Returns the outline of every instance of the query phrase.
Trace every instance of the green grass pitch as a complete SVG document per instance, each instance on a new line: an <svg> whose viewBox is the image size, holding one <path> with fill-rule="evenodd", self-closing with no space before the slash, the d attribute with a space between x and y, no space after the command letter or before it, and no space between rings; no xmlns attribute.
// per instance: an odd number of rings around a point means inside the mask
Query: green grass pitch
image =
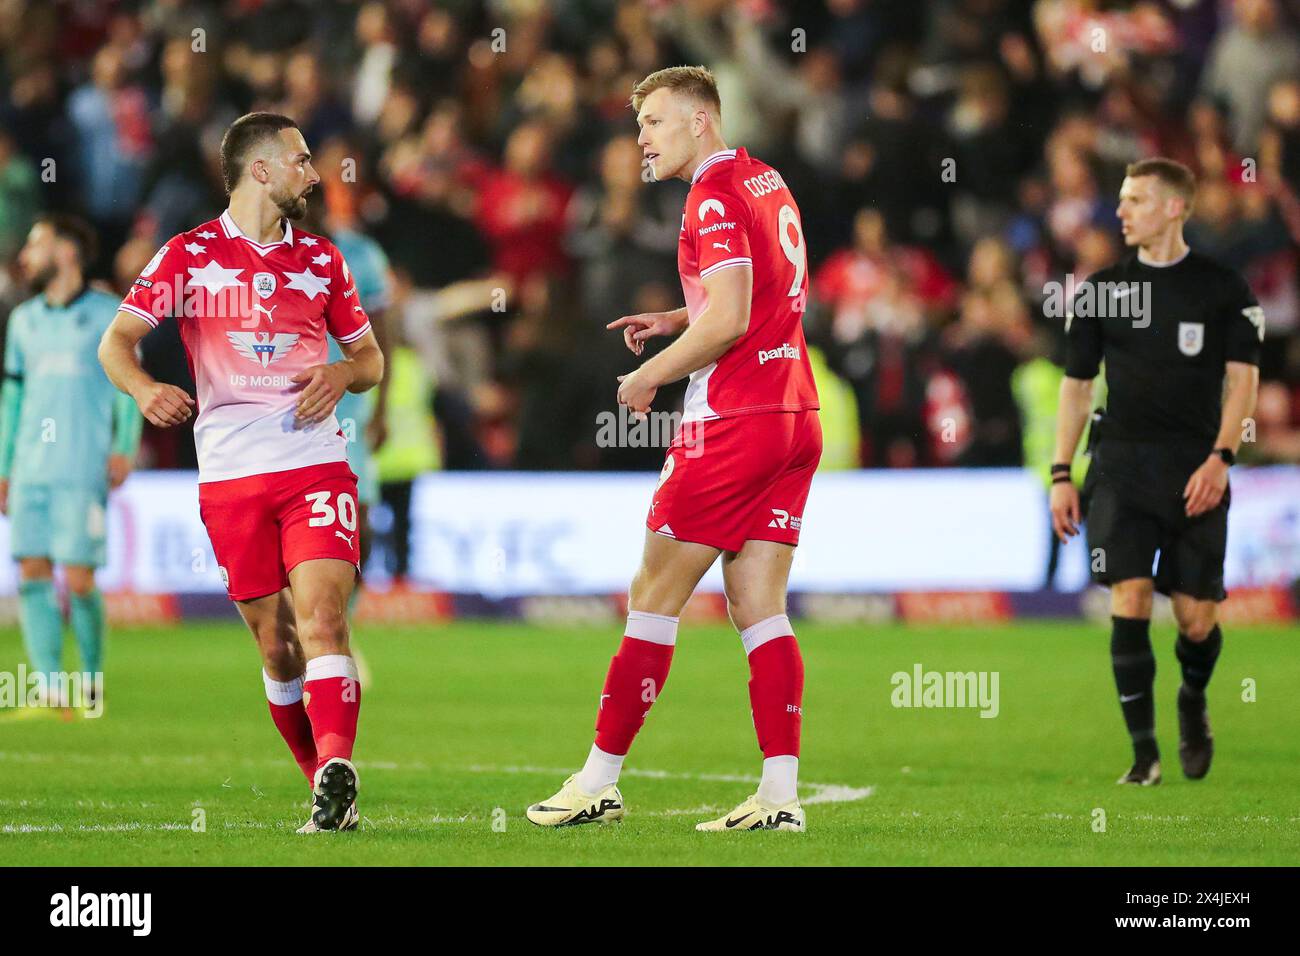
<svg viewBox="0 0 1300 956"><path fill-rule="evenodd" d="M97 721L0 720L0 864L15 865L863 864L868 865L1295 865L1300 859L1300 746L1295 693L1300 677L1293 630L1231 627L1209 697L1219 751L1208 779L1189 783L1178 770L1175 698L1178 676L1170 626L1155 626L1159 731L1166 781L1156 788L1117 787L1130 754L1109 672L1106 633L1096 624L1027 622L982 627L798 626L808 672L801 777L809 824L808 833L700 834L693 823L729 809L752 790L759 759L749 715L744 654L733 631L718 625L683 625L671 677L629 759L622 786L629 813L624 823L545 832L526 823L521 810L551 793L589 748L596 701L618 629L461 622L431 627L358 627L354 638L369 670L357 757L362 777L360 832L301 837L292 832L306 817L306 788L267 715L255 649L236 622L119 630L109 638L106 715ZM926 670L999 672L1000 711L990 720L969 709L902 709L891 706L891 675L920 663ZM14 670L21 656L18 634L0 631L0 670ZM1242 700L1245 679L1255 681L1255 702ZM206 829L194 831L195 809L202 809Z"/></svg>

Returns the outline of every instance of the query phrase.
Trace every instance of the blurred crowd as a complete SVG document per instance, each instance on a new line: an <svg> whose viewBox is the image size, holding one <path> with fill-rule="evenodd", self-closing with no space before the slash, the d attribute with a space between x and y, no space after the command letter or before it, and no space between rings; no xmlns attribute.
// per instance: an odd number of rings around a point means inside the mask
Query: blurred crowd
<svg viewBox="0 0 1300 956"><path fill-rule="evenodd" d="M641 77L668 64L705 63L716 73L722 97L724 137L779 169L799 201L812 278L806 324L823 395L828 467L1047 466L1062 356L1060 320L1043 317L1045 285L1088 275L1124 254L1113 209L1126 163L1164 154L1192 165L1202 182L1188 242L1244 271L1266 311L1267 329L1257 432L1243 459L1300 461L1300 305L1296 271L1300 221L1300 47L1296 9L1276 0L789 0L139 0L0 0L0 247L3 312L27 295L11 264L34 215L47 208L78 212L97 226L103 251L93 274L122 292L163 241L224 209L217 149L227 123L252 109L286 112L299 122L324 182L315 203L323 229L355 229L375 238L390 259L392 292L384 320L401 360L388 405L404 424L386 437L409 452L391 458L456 469L658 468L661 450L598 447L597 415L615 408L616 377L638 362L604 325L621 315L680 306L675 256L685 183L646 183L628 94ZM146 340L146 358L158 375L185 384L188 374L174 332L164 327ZM149 433L146 466L193 466L189 436ZM680 401L681 387L660 391L660 408Z"/></svg>

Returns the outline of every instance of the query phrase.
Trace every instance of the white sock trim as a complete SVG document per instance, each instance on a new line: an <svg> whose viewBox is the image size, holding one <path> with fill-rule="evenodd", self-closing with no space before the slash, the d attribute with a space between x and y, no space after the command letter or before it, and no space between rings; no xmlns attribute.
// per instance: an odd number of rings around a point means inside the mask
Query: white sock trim
<svg viewBox="0 0 1300 956"><path fill-rule="evenodd" d="M787 614L783 614L770 617L759 622L744 630L739 635L747 655L752 654L754 650L773 639L784 636L790 636L794 633Z"/></svg>
<svg viewBox="0 0 1300 956"><path fill-rule="evenodd" d="M770 807L779 807L784 806L797 799L798 756L781 755L764 759L761 779L758 790L758 795L761 802Z"/></svg>
<svg viewBox="0 0 1300 956"><path fill-rule="evenodd" d="M268 702L282 706L291 705L302 700L303 694L303 678L299 677L287 682L278 681L273 678L263 669L262 673Z"/></svg>
<svg viewBox="0 0 1300 956"><path fill-rule="evenodd" d="M668 646L675 645L679 620L678 618L637 611L629 611L624 633L628 637Z"/></svg>
<svg viewBox="0 0 1300 956"><path fill-rule="evenodd" d="M308 661L304 681L309 682L315 680L339 677L359 680L359 675L354 659L347 655L325 655Z"/></svg>
<svg viewBox="0 0 1300 956"><path fill-rule="evenodd" d="M585 764L578 777L577 782L579 788L584 794L593 795L610 785L617 783L624 760L626 755L616 755L605 752L593 743Z"/></svg>

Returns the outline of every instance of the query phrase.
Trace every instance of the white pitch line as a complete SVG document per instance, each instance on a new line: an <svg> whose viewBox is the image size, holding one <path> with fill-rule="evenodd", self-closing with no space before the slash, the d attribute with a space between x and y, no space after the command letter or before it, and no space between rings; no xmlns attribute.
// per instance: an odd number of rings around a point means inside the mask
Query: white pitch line
<svg viewBox="0 0 1300 956"><path fill-rule="evenodd" d="M851 802L864 799L874 794L874 786L856 788L845 785L800 781L800 790L812 792L800 800L802 804ZM652 779L757 784L761 779L755 775L679 772L637 768L627 768L622 771L621 776L642 777ZM511 766L472 765L464 769L478 773L526 774L564 777L568 775L569 770L525 765ZM666 814L687 813L691 811L662 811Z"/></svg>
<svg viewBox="0 0 1300 956"><path fill-rule="evenodd" d="M169 763L194 765L231 759L219 756L136 754L21 753L0 751L0 762L43 763L55 761L78 763L103 762L105 758L148 766ZM13 824L0 825L0 833L123 832L188 830L187 824L156 824L125 823L74 826ZM761 779L757 776L744 774L683 772L641 768L627 768L622 776L650 779L757 785ZM800 786L805 795L800 802L806 805L852 802L874 795L874 786L856 787L839 784L802 782ZM445 816L435 814L429 817L362 817L363 828L408 827L485 822L490 818L471 815ZM570 772L566 769L521 765L494 766L478 764L460 768L472 773L518 774L565 777ZM360 770L429 771L430 766L421 762L356 761ZM709 805L704 807L643 811L637 816L696 816L723 812L726 807ZM223 824L223 829L280 830L277 824L244 822ZM243 766L283 766L284 760L241 758L234 761ZM27 802L5 800L0 806L27 806ZM109 809L105 804L88 809Z"/></svg>
<svg viewBox="0 0 1300 956"><path fill-rule="evenodd" d="M184 823L155 823L125 822L109 824L7 824L0 826L0 834L91 833L159 832L192 831L191 825ZM468 823L475 820L469 816L448 816L434 815L427 817L370 817L362 815L361 829L383 829L391 826L402 827ZM287 821L283 824L270 822L241 821L213 824L211 829L292 832L296 827L296 821ZM200 836L207 831L195 831Z"/></svg>
<svg viewBox="0 0 1300 956"><path fill-rule="evenodd" d="M233 764L243 767L285 767L289 758L254 758L224 754L151 754L105 753L88 754L80 753L47 753L0 751L0 762L31 763L60 763L97 764L106 761L150 766L169 763L195 766L213 763ZM428 764L418 761L403 763L388 761L375 761L355 760L355 765L360 769L373 770L424 771L432 769Z"/></svg>
<svg viewBox="0 0 1300 956"><path fill-rule="evenodd" d="M106 760L147 766L171 763L194 765L219 762L234 763L240 766L285 766L287 759L236 757L226 755L105 753L99 754L63 753L58 754L25 752L0 751L0 762L37 763L61 762L76 763L100 763ZM761 778L744 774L679 772L632 767L622 770L622 776L664 780L757 784ZM801 782L799 787L810 794L800 802L811 804L858 801L874 794L874 786L854 787L840 784ZM572 771L566 769L523 765L471 765L460 769L476 773L526 774L565 777ZM361 770L408 771L428 771L435 768L421 761L403 762L372 760L356 760L356 766Z"/></svg>

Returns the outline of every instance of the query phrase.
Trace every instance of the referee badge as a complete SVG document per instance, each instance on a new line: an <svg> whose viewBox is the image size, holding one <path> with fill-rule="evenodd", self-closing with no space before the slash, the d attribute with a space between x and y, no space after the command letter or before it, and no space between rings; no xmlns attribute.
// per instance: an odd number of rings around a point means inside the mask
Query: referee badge
<svg viewBox="0 0 1300 956"><path fill-rule="evenodd" d="M1195 356L1201 353L1204 339L1204 323L1180 322L1178 329L1178 345L1180 352L1188 356Z"/></svg>

